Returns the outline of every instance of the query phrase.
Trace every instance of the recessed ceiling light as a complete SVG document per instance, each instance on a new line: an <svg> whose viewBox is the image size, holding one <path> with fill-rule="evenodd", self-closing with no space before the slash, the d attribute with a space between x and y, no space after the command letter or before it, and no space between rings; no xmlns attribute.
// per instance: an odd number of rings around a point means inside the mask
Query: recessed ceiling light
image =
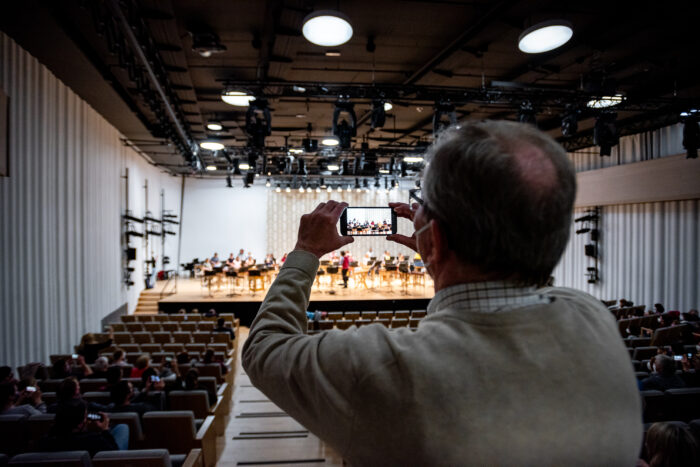
<svg viewBox="0 0 700 467"><path fill-rule="evenodd" d="M297 154L303 153L303 149L299 148L290 148L289 151L290 153Z"/></svg>
<svg viewBox="0 0 700 467"><path fill-rule="evenodd" d="M240 91L224 90L220 98L226 103L235 106L241 106L245 107L250 105L248 104L256 98L246 93L247 92Z"/></svg>
<svg viewBox="0 0 700 467"><path fill-rule="evenodd" d="M337 46L346 43L353 36L353 30L348 17L339 12L331 10L322 10L311 13L304 19L302 33L307 40L312 43L321 46Z"/></svg>
<svg viewBox="0 0 700 467"><path fill-rule="evenodd" d="M304 114L296 114L295 117L301 119L306 118L306 115Z"/></svg>
<svg viewBox="0 0 700 467"><path fill-rule="evenodd" d="M340 167L336 164L329 164L327 167L328 170L331 171L338 171Z"/></svg>
<svg viewBox="0 0 700 467"><path fill-rule="evenodd" d="M424 160L423 157L419 156L407 156L403 158L403 161L407 163L418 163L423 161Z"/></svg>
<svg viewBox="0 0 700 467"><path fill-rule="evenodd" d="M200 142L200 147L207 150L216 151L220 150L224 148L224 145L221 143L213 141L204 141Z"/></svg>
<svg viewBox="0 0 700 467"><path fill-rule="evenodd" d="M239 164L239 169L242 170L248 170L250 169L250 165L247 163L244 162Z"/></svg>
<svg viewBox="0 0 700 467"><path fill-rule="evenodd" d="M312 189L310 186L306 188L306 192L309 193L313 192L312 191Z"/></svg>
<svg viewBox="0 0 700 467"><path fill-rule="evenodd" d="M562 20L551 20L536 24L525 30L519 37L518 46L520 50L526 53L541 53L553 50L563 45L570 40L573 34L573 26L569 22Z"/></svg>
<svg viewBox="0 0 700 467"><path fill-rule="evenodd" d="M211 120L207 124L207 129L214 131L220 131L223 129L223 125L220 122Z"/></svg>
<svg viewBox="0 0 700 467"><path fill-rule="evenodd" d="M379 173L384 174L389 174L390 172L389 170L385 169L381 169L380 168Z"/></svg>
<svg viewBox="0 0 700 467"><path fill-rule="evenodd" d="M333 136L327 136L329 137L324 137L321 142L323 146L336 146L339 144L339 140L337 137Z"/></svg>
<svg viewBox="0 0 700 467"><path fill-rule="evenodd" d="M301 86L294 85L292 88L293 91L298 93L302 93L306 92L306 88L305 88Z"/></svg>
<svg viewBox="0 0 700 467"><path fill-rule="evenodd" d="M207 171L215 171L217 170L217 166L213 165L207 165L206 168Z"/></svg>
<svg viewBox="0 0 700 467"><path fill-rule="evenodd" d="M592 99L587 103L587 107L597 109L611 107L620 104L624 100L624 96L621 94L617 94L613 96L603 96L599 98Z"/></svg>
<svg viewBox="0 0 700 467"><path fill-rule="evenodd" d="M336 50L329 50L325 52L325 55L328 57L337 57L341 56L341 55L340 51Z"/></svg>
<svg viewBox="0 0 700 467"><path fill-rule="evenodd" d="M388 102L385 102L384 105L384 109L386 112L390 111L393 107L392 103Z"/></svg>

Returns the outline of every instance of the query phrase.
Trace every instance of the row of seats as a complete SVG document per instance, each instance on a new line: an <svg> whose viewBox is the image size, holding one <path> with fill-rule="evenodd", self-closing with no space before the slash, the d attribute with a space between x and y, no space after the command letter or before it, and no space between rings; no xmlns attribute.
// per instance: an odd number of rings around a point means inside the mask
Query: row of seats
<svg viewBox="0 0 700 467"><path fill-rule="evenodd" d="M114 344L118 346L125 344L149 344L154 343L161 344L178 343L183 344L198 343L202 344L219 343L225 343L229 348L233 348L233 341L228 333L196 332L190 332L178 331L172 332L168 331L152 332L143 332L117 332L113 333Z"/></svg>
<svg viewBox="0 0 700 467"><path fill-rule="evenodd" d="M195 411L190 410L168 410L170 411L147 412L140 418L136 412L113 413L109 414L111 424L125 424L129 426L129 449L166 449L171 454L189 454L191 450L201 450L204 465L208 467L216 465L217 455L216 437L220 434L217 430L216 417L212 415L206 415L197 424ZM0 415L0 451L11 456L36 450L40 439L48 434L56 417L52 414L45 414L29 416L15 414L13 415Z"/></svg>
<svg viewBox="0 0 700 467"><path fill-rule="evenodd" d="M646 311L646 305L637 305L639 306L624 307L610 310L615 316L617 320L621 319L641 315Z"/></svg>
<svg viewBox="0 0 700 467"><path fill-rule="evenodd" d="M654 390L640 391L644 401L644 422L648 423L652 422L677 420L686 422L695 419L700 418L700 388L684 388L680 389L670 389L663 392Z"/></svg>
<svg viewBox="0 0 700 467"><path fill-rule="evenodd" d="M91 459L87 451L71 451L51 453L40 452L20 454L8 460L6 456L0 454L0 466L8 465L29 466L59 465L63 467L121 467L125 466L134 467L191 467L200 466L202 461L202 449L192 449L188 455L171 455L167 449L148 449L146 450L110 451L99 452Z"/></svg>
<svg viewBox="0 0 700 467"><path fill-rule="evenodd" d="M114 332L143 332L141 331L154 332L167 331L171 332L178 331L193 332L197 331L206 332L210 332L216 327L216 323L211 321L188 321L186 322L168 321L162 322L144 322L116 323L110 325Z"/></svg>
<svg viewBox="0 0 700 467"><path fill-rule="evenodd" d="M353 321L360 319L367 319L371 320L380 319L386 319L390 320L395 319L404 319L415 318L419 319L426 316L426 310L398 310L396 311L363 311L327 312L326 319L334 321L346 320Z"/></svg>
<svg viewBox="0 0 700 467"><path fill-rule="evenodd" d="M234 315L229 313L220 315L220 316L207 317L198 313L180 314L175 314L159 313L157 314L136 314L122 315L120 320L124 323L142 322L142 323L156 321L154 322L176 321L180 322L189 321L205 321L216 322L219 318L223 318L234 326L238 326L240 324L240 320L236 319Z"/></svg>
<svg viewBox="0 0 700 467"><path fill-rule="evenodd" d="M314 322L309 321L309 331L315 331L317 330L322 331L336 328L337 329L344 330L349 329L352 325L359 327L375 323L381 324L388 328L395 328L408 327L413 329L417 328L422 318L412 318L408 319L402 318L395 318L393 319L357 319L353 321L349 320L341 320L335 321L326 319L317 321L318 329L314 329Z"/></svg>

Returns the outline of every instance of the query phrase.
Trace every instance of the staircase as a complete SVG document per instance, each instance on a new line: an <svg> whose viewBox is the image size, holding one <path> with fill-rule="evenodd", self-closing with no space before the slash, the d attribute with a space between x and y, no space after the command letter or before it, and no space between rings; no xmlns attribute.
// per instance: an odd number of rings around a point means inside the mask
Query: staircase
<svg viewBox="0 0 700 467"><path fill-rule="evenodd" d="M140 294L138 303L135 310L135 314L153 314L158 313L158 302L160 299L160 292L155 289L145 289Z"/></svg>

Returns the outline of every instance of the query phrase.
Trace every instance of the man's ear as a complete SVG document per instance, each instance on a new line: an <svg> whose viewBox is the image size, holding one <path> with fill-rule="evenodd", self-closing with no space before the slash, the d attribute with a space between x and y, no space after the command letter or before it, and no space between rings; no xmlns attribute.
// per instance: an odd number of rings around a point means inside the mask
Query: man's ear
<svg viewBox="0 0 700 467"><path fill-rule="evenodd" d="M431 262L440 261L444 261L447 256L449 251L448 246L447 237L445 232L440 223L433 219L429 232L432 249L431 254L432 255Z"/></svg>

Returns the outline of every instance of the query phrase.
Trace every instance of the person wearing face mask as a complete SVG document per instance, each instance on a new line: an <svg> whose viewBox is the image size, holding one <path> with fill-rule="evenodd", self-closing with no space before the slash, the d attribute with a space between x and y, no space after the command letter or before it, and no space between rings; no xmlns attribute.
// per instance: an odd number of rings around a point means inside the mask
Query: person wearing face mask
<svg viewBox="0 0 700 467"><path fill-rule="evenodd" d="M354 238L340 236L335 225L347 204L329 200L301 218L297 243L264 300L243 349L242 363L251 381L277 405L338 451L350 465L578 465L634 465L642 442L641 402L633 369L612 314L596 298L572 289L544 287L565 248L571 228L577 178L565 152L554 140L530 125L496 121L473 121L443 132L426 156L427 163L415 205L390 203L398 216L412 220L415 232L412 236L390 235L387 239L417 250L434 282L436 292L418 329L390 329L378 324L308 335L305 311L321 256L352 242Z"/></svg>

